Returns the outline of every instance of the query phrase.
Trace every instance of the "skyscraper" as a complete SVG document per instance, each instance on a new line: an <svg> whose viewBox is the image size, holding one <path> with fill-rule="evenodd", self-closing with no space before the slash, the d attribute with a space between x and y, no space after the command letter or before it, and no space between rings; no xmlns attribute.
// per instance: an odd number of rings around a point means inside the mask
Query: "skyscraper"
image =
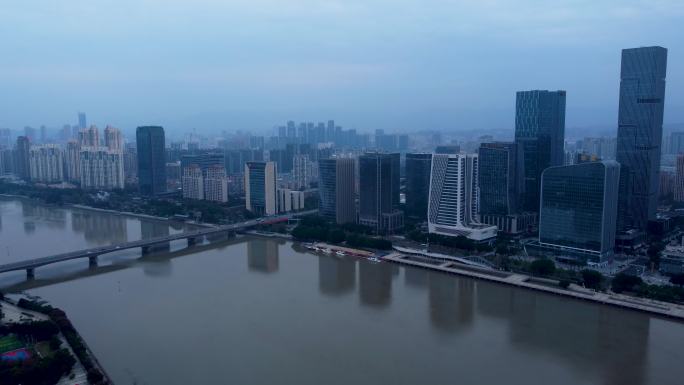
<svg viewBox="0 0 684 385"><path fill-rule="evenodd" d="M64 152L58 145L51 144L47 145L43 145L31 146L29 153L29 164L31 180L35 182L50 183L58 183L64 181Z"/></svg>
<svg viewBox="0 0 684 385"><path fill-rule="evenodd" d="M667 55L667 49L660 47L644 47L622 50L621 73L616 160L621 164L621 174L618 216L618 230L626 230L632 228L645 231L648 220L654 218L656 212L661 150Z"/></svg>
<svg viewBox="0 0 684 385"><path fill-rule="evenodd" d="M214 165L207 168L204 173L204 192L206 200L218 202L228 202L228 181L225 168L223 165Z"/></svg>
<svg viewBox="0 0 684 385"><path fill-rule="evenodd" d="M563 256L591 262L603 262L612 257L615 244L617 215L617 200L620 172L620 165L614 161L605 161L601 162L591 162L567 166L552 167L545 170L542 179L539 232L539 242L542 247L560 252Z"/></svg>
<svg viewBox="0 0 684 385"><path fill-rule="evenodd" d="M79 112L78 115L78 125L79 129L85 129L87 126L86 118L86 114L83 112Z"/></svg>
<svg viewBox="0 0 684 385"><path fill-rule="evenodd" d="M674 201L679 202L684 202L684 154L680 154L677 158L676 164L675 179L674 185L673 192Z"/></svg>
<svg viewBox="0 0 684 385"><path fill-rule="evenodd" d="M138 166L138 174L139 188L141 193L147 195L157 195L166 191L166 171L165 148L165 140L164 129L159 126L145 126L137 128L136 135Z"/></svg>
<svg viewBox="0 0 684 385"><path fill-rule="evenodd" d="M522 152L523 164L523 172L519 177L524 179L524 192L522 206L525 211L539 211L539 200L541 176L544 169L553 166L559 166L564 164L564 141L565 123L566 91L533 90L516 92L515 141L517 145L517 149Z"/></svg>
<svg viewBox="0 0 684 385"><path fill-rule="evenodd" d="M417 218L423 219L427 219L427 214L432 156L432 154L426 153L406 153L406 186L405 199L406 215Z"/></svg>
<svg viewBox="0 0 684 385"><path fill-rule="evenodd" d="M259 215L273 215L277 212L276 189L276 164L272 162L254 161L245 163L245 197L246 209Z"/></svg>
<svg viewBox="0 0 684 385"><path fill-rule="evenodd" d="M29 152L30 148L30 139L26 136L19 136L16 141L15 154L15 171L18 177L26 180L30 179Z"/></svg>
<svg viewBox="0 0 684 385"><path fill-rule="evenodd" d="M335 220L336 224L356 223L355 182L356 176L354 159L348 158L331 158L319 160L319 190L320 202L319 211L321 215Z"/></svg>
<svg viewBox="0 0 684 385"><path fill-rule="evenodd" d="M104 131L105 135L105 145L109 150L123 152L123 138L120 130L116 128L107 125Z"/></svg>
<svg viewBox="0 0 684 385"><path fill-rule="evenodd" d="M96 125L92 125L88 128L84 128L79 131L79 145L83 147L99 147L100 145L99 131Z"/></svg>
<svg viewBox="0 0 684 385"><path fill-rule="evenodd" d="M429 232L449 236L464 236L470 239L478 241L490 239L497 235L497 227L480 223L477 216L478 208L477 192L478 188L478 154L433 154L432 163L428 212L428 226Z"/></svg>
<svg viewBox="0 0 684 385"><path fill-rule="evenodd" d="M124 188L124 167L123 152L110 150L106 147L81 147L79 163L79 167L81 187L85 189L100 189L107 190Z"/></svg>
<svg viewBox="0 0 684 385"><path fill-rule="evenodd" d="M403 212L394 209L394 196L395 188L393 182L393 164L396 160L391 154L369 153L359 157L359 223L372 228L379 234L392 233L397 229L403 227Z"/></svg>
<svg viewBox="0 0 684 385"><path fill-rule="evenodd" d="M183 198L189 199L200 200L205 199L204 181L202 169L197 164L192 164L182 169L182 192Z"/></svg>

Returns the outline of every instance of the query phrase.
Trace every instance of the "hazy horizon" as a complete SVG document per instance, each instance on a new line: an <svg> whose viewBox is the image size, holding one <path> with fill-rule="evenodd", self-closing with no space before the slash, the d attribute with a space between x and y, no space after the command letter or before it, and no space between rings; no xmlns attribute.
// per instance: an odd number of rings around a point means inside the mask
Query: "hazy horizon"
<svg viewBox="0 0 684 385"><path fill-rule="evenodd" d="M448 131L513 129L515 91L531 89L567 90L567 127L616 127L621 48L658 45L669 49L665 117L665 125L684 123L684 45L679 24L684 14L684 4L674 0L642 1L605 1L565 0L554 2L489 0L476 2L399 0L359 1L267 0L222 2L217 0L180 1L170 0L70 1L66 4L39 1L3 4L0 16L0 42L4 48L0 71L3 87L0 126L20 130L25 126L75 124L77 111L86 111L89 121L102 127L109 123L128 132L137 125L157 124L176 134L194 129L207 133L238 130L266 133L286 120L315 121L334 119L347 128L369 131L379 128L393 131L442 130Z"/></svg>

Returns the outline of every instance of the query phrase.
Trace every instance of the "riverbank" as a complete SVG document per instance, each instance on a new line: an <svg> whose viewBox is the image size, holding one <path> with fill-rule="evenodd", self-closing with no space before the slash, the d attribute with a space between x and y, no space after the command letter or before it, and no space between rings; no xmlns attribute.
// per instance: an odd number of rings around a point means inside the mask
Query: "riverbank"
<svg viewBox="0 0 684 385"><path fill-rule="evenodd" d="M65 203L60 205L46 203L38 199L33 199L33 198L21 195L0 193L0 197L15 199L27 200L35 203L49 207L62 208L67 208L105 213L110 214L135 218L158 221L162 222L189 225L208 228L216 227L217 226L205 223L200 223L192 221L181 221L169 218L125 211L119 211L115 210L98 208L86 205Z"/></svg>
<svg viewBox="0 0 684 385"><path fill-rule="evenodd" d="M396 252L381 257L383 260L395 263L469 277L531 290L539 291L560 296L648 313L684 322L684 307L674 304L618 294L595 292L573 284L566 289L553 286L551 281L514 273L485 269L477 267L464 265L449 261L430 260L425 258L418 258Z"/></svg>

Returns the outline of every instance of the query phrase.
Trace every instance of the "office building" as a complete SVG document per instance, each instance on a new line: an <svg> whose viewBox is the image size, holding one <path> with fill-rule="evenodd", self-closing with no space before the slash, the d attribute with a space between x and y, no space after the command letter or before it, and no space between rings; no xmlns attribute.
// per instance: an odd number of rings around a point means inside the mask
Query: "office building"
<svg viewBox="0 0 684 385"><path fill-rule="evenodd" d="M201 168L197 165L189 165L183 168L182 183L182 192L183 198L189 199L200 200L205 199L204 182L203 174Z"/></svg>
<svg viewBox="0 0 684 385"><path fill-rule="evenodd" d="M31 181L41 183L59 183L64 181L64 152L59 146L52 144L50 145L41 145L31 146L29 152L29 164Z"/></svg>
<svg viewBox="0 0 684 385"><path fill-rule="evenodd" d="M523 186L524 190L522 206L525 211L538 211L541 176L544 169L553 166L559 166L564 164L564 141L565 123L566 91L559 91L534 90L517 92L516 97L515 142L517 146L517 151L522 151L523 165L523 172L518 176L524 180Z"/></svg>
<svg viewBox="0 0 684 385"><path fill-rule="evenodd" d="M551 167L544 171L542 178L539 233L539 244L542 248L553 252L557 257L598 263L605 262L612 258L615 245L617 216L617 198L619 185L620 167L616 161L602 161L566 166Z"/></svg>
<svg viewBox="0 0 684 385"><path fill-rule="evenodd" d="M318 160L319 173L319 195L320 199L319 208L320 215L333 219L337 224L352 223L356 223L356 196L355 191L356 175L355 160L350 158L330 158Z"/></svg>
<svg viewBox="0 0 684 385"><path fill-rule="evenodd" d="M463 236L476 241L485 241L495 237L497 233L497 227L480 223L477 215L478 211L478 154L433 154L432 163L428 212L428 232L449 236Z"/></svg>
<svg viewBox="0 0 684 385"><path fill-rule="evenodd" d="M138 167L138 182L140 192L145 195L157 195L166 192L166 177L165 140L164 129L159 126L144 126L136 128L136 136Z"/></svg>
<svg viewBox="0 0 684 385"><path fill-rule="evenodd" d="M0 175L7 175L15 173L15 159L14 152L9 148L0 148Z"/></svg>
<svg viewBox="0 0 684 385"><path fill-rule="evenodd" d="M300 191L296 191L288 189L277 189L277 198L278 212L283 213L302 210L304 207L304 192Z"/></svg>
<svg viewBox="0 0 684 385"><path fill-rule="evenodd" d="M478 177L480 222L497 226L498 230L508 234L516 234L526 231L535 224L536 214L532 212L523 212L521 205L522 179L519 175L523 168L522 163L522 155L517 149L516 143L510 142L494 142L490 143L481 143L478 153L479 157L479 168Z"/></svg>
<svg viewBox="0 0 684 385"><path fill-rule="evenodd" d="M27 136L19 136L16 141L15 154L15 172L18 177L25 180L30 180L30 167L29 162L30 140Z"/></svg>
<svg viewBox="0 0 684 385"><path fill-rule="evenodd" d="M426 219L428 206L430 178L432 158L432 154L426 153L408 153L405 160L406 174L405 207L405 215L420 219Z"/></svg>
<svg viewBox="0 0 684 385"><path fill-rule="evenodd" d="M252 162L246 162L244 176L245 195L246 209L258 215L274 215L277 211L276 186L276 164L273 162L254 161Z"/></svg>
<svg viewBox="0 0 684 385"><path fill-rule="evenodd" d="M680 154L677 158L675 173L675 180L674 184L673 193L674 201L679 202L684 202L684 154Z"/></svg>
<svg viewBox="0 0 684 385"><path fill-rule="evenodd" d="M82 130L82 129L86 129L87 126L86 115L84 112L79 112L78 115L78 128Z"/></svg>
<svg viewBox="0 0 684 385"><path fill-rule="evenodd" d="M621 166L621 174L618 216L618 230L623 231L630 229L645 231L649 219L654 219L656 214L660 164L667 55L667 49L660 47L644 47L623 50L622 55L616 160Z"/></svg>
<svg viewBox="0 0 684 385"><path fill-rule="evenodd" d="M393 196L395 192L393 165L396 161L392 154L369 153L359 157L359 223L372 228L379 234L391 234L403 226L403 212L395 209Z"/></svg>

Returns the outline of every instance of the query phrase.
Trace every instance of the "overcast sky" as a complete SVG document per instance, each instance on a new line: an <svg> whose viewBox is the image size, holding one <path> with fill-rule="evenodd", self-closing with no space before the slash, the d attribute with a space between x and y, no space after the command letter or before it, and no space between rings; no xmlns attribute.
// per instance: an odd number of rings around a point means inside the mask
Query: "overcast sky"
<svg viewBox="0 0 684 385"><path fill-rule="evenodd" d="M91 122L101 125L109 123L128 130L141 124L161 124L173 131L219 129L265 131L287 119L316 121L333 118L346 127L364 130L481 129L513 127L515 91L526 89L567 89L567 126L614 126L617 119L620 49L657 44L669 49L665 122L684 123L684 0L346 0L62 0L3 1L0 7L0 127L19 129L26 125L56 126L76 122L76 111L86 111Z"/></svg>

